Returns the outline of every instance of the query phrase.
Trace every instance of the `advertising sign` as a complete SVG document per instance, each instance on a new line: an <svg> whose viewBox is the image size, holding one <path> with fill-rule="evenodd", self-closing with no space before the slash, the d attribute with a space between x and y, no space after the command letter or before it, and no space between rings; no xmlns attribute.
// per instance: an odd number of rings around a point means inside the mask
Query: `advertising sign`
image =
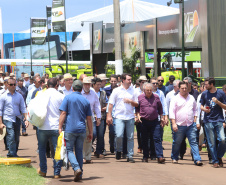
<svg viewBox="0 0 226 185"><path fill-rule="evenodd" d="M102 37L103 33L102 29L103 31L103 21L99 22L93 23L93 51L94 55L96 52L96 54L98 53L102 53L102 43L103 39Z"/></svg>
<svg viewBox="0 0 226 185"><path fill-rule="evenodd" d="M107 28L103 30L103 53L112 53L115 46L114 35L114 27L110 27L112 28Z"/></svg>
<svg viewBox="0 0 226 185"><path fill-rule="evenodd" d="M124 53L125 53L127 58L130 58L132 53L133 49L140 49L140 52L143 53L144 47L143 47L144 45L143 32L134 32L130 33L125 33L124 36Z"/></svg>
<svg viewBox="0 0 226 185"><path fill-rule="evenodd" d="M51 22L52 8L50 6L46 6L47 22L47 26L48 32L51 32Z"/></svg>
<svg viewBox="0 0 226 185"><path fill-rule="evenodd" d="M45 43L46 33L46 18L38 18L40 19L31 18L31 40L32 44L37 45L43 45Z"/></svg>
<svg viewBox="0 0 226 185"><path fill-rule="evenodd" d="M188 0L190 1L185 1L185 14L184 18L185 26L184 24L185 32L185 47L193 46L196 47L202 47L201 40L201 31L200 14L199 5L199 1L195 0ZM180 18L180 23L182 23L182 21Z"/></svg>
<svg viewBox="0 0 226 185"><path fill-rule="evenodd" d="M157 21L157 36L158 48L176 48L181 47L181 43L179 40L179 34L180 30L179 25L179 14L177 15L172 15L158 18Z"/></svg>
<svg viewBox="0 0 226 185"><path fill-rule="evenodd" d="M65 14L65 1L63 0L53 0L52 3L52 31L55 32L64 32L66 31Z"/></svg>

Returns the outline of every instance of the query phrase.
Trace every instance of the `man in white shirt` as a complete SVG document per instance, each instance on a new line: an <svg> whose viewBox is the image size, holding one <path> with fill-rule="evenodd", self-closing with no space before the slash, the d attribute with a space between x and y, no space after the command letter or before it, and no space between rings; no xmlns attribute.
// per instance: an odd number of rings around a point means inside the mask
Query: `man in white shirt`
<svg viewBox="0 0 226 185"><path fill-rule="evenodd" d="M109 102L109 107L107 117L107 121L108 125L112 124L113 122L112 115L112 111L114 104L115 106L115 119L116 149L116 158L117 160L121 159L121 157L123 138L124 131L126 128L127 142L127 161L133 163L135 162L133 158L134 150L133 151L134 145L134 117L135 119L134 112L134 107L138 107L138 102L136 94L134 89L131 85L131 82L132 78L130 74L122 74L122 86L119 87L113 90Z"/></svg>
<svg viewBox="0 0 226 185"><path fill-rule="evenodd" d="M43 125L44 126L39 127L38 136L39 157L40 161L40 167L37 172L38 172L38 174L45 177L47 172L46 151L46 146L49 139L51 139L54 150L55 151L56 150L58 135L59 137L58 127L59 129L59 122L60 112L59 108L64 98L63 94L57 91L58 87L58 82L57 78L52 78L47 81L48 89L42 93L46 94L44 95L49 97L49 101L47 107L47 113L45 121ZM59 178L60 176L60 172L62 164L62 161L55 161L54 159L54 178Z"/></svg>
<svg viewBox="0 0 226 185"><path fill-rule="evenodd" d="M73 79L71 74L70 73L66 73L65 75L64 73L64 85L66 86L62 87L62 90L65 96L70 94L73 93L72 87Z"/></svg>
<svg viewBox="0 0 226 185"><path fill-rule="evenodd" d="M84 77L83 80L83 89L81 93L89 102L91 107L93 121L94 119L94 112L96 115L96 125L93 124L93 128L95 128L95 126L99 126L101 123L101 109L99 99L95 91L90 89L91 85L91 79L88 77ZM92 147L92 142L88 141L90 140L85 139L83 147L83 155L84 163L92 163L91 159ZM96 133L94 132L93 138L97 137L95 135ZM86 132L87 134L89 133L88 130ZM88 129L88 127L86 128Z"/></svg>

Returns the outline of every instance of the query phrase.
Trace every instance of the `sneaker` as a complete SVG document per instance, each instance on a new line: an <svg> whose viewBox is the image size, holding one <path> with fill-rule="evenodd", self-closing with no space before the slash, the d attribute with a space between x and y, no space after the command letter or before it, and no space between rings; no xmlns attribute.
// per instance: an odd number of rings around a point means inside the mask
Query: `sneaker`
<svg viewBox="0 0 226 185"><path fill-rule="evenodd" d="M79 169L75 171L74 174L74 182L78 182L80 179L80 175L81 177L82 171Z"/></svg>
<svg viewBox="0 0 226 185"><path fill-rule="evenodd" d="M131 157L132 158L127 158L127 162L134 163L135 163L135 160Z"/></svg>
<svg viewBox="0 0 226 185"><path fill-rule="evenodd" d="M38 174L43 177L46 177L46 173L42 172L39 167L37 170L37 172Z"/></svg>
<svg viewBox="0 0 226 185"><path fill-rule="evenodd" d="M116 159L119 160L121 159L121 152L116 152Z"/></svg>
<svg viewBox="0 0 226 185"><path fill-rule="evenodd" d="M174 164L178 164L178 160L172 160L173 165Z"/></svg>
<svg viewBox="0 0 226 185"><path fill-rule="evenodd" d="M219 162L218 165L219 163L219 167L223 167L223 163L222 158L218 158Z"/></svg>

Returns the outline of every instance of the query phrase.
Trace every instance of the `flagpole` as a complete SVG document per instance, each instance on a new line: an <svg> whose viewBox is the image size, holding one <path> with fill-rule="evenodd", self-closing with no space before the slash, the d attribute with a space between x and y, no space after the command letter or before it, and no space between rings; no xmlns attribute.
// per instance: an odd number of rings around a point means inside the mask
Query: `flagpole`
<svg viewBox="0 0 226 185"><path fill-rule="evenodd" d="M31 72L32 70L32 44L31 31L31 25L32 27L31 22L31 17L30 20L30 51L31 65Z"/></svg>
<svg viewBox="0 0 226 185"><path fill-rule="evenodd" d="M65 38L66 52L66 73L68 73L68 57L67 44L67 38L66 25L66 15L65 4L65 0L64 2L64 6L65 20Z"/></svg>
<svg viewBox="0 0 226 185"><path fill-rule="evenodd" d="M51 58L50 47L49 38L51 33L48 27L48 9L46 6L47 20L47 27L48 33L47 31L48 37L48 44L49 58L49 70L52 71L51 64Z"/></svg>

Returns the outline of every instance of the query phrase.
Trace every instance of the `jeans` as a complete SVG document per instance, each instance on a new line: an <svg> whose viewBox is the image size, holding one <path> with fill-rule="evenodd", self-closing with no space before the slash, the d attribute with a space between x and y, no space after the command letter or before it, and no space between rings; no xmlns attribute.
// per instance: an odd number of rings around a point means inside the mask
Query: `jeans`
<svg viewBox="0 0 226 185"><path fill-rule="evenodd" d="M116 146L116 151L118 152L122 152L123 144L123 140L124 130L126 129L127 147L127 156L128 158L132 158L134 153L134 149L133 151L134 145L134 118L133 118L129 120L127 120L115 119L115 128L116 140L115 138Z"/></svg>
<svg viewBox="0 0 226 185"><path fill-rule="evenodd" d="M149 137L152 138L153 138L153 142L154 148L156 155L157 158L159 158L163 157L163 152L161 136L161 127L159 122L158 119L151 121L147 121L149 120L142 119L142 127L141 132L143 144L143 158L146 158L146 160L149 156L149 149L148 145Z"/></svg>
<svg viewBox="0 0 226 185"><path fill-rule="evenodd" d="M26 126L24 121L24 117L23 115L21 121L22 129L22 133L26 133Z"/></svg>
<svg viewBox="0 0 226 185"><path fill-rule="evenodd" d="M83 172L82 166L83 168L83 143L86 136L86 133L65 133L66 149L67 147L68 158L74 171L81 169ZM75 154L73 153L73 149L75 146Z"/></svg>
<svg viewBox="0 0 226 185"><path fill-rule="evenodd" d="M40 130L39 128L38 133L38 144L39 152L40 168L43 173L47 173L47 168L46 151L46 147L49 139L51 139L53 147L54 147L54 151L56 150L57 142L59 134L58 130ZM62 164L62 160L56 161L54 159L54 175L60 175L61 168Z"/></svg>
<svg viewBox="0 0 226 185"><path fill-rule="evenodd" d="M188 126L176 126L178 127L178 131L173 133L173 140L172 151L171 156L172 160L178 160L178 157L180 149L181 144L185 136L187 137L190 145L194 160L195 165L197 161L201 161L201 157L200 157L198 144L197 137L197 130L196 123L193 123L193 124L187 127Z"/></svg>
<svg viewBox="0 0 226 185"><path fill-rule="evenodd" d="M97 145L96 148L96 153L98 154L102 154L104 149L104 140L105 124L105 120L101 119L101 124L98 126L96 126L96 120L94 123L94 127L96 127Z"/></svg>
<svg viewBox="0 0 226 185"><path fill-rule="evenodd" d="M3 124L6 126L7 135L6 136L6 144L8 148L9 151L8 152L7 156L10 157L18 157L17 154L18 149L19 145L20 128L21 124L21 120L18 118L16 118L16 122L12 122L5 120L3 120Z"/></svg>
<svg viewBox="0 0 226 185"><path fill-rule="evenodd" d="M217 163L219 162L218 158L222 158L224 156L226 144L225 143L225 136L224 132L223 123L221 122L214 122L212 123L205 123L204 126L206 135L209 148L213 163ZM216 140L218 141L218 145L216 144Z"/></svg>

